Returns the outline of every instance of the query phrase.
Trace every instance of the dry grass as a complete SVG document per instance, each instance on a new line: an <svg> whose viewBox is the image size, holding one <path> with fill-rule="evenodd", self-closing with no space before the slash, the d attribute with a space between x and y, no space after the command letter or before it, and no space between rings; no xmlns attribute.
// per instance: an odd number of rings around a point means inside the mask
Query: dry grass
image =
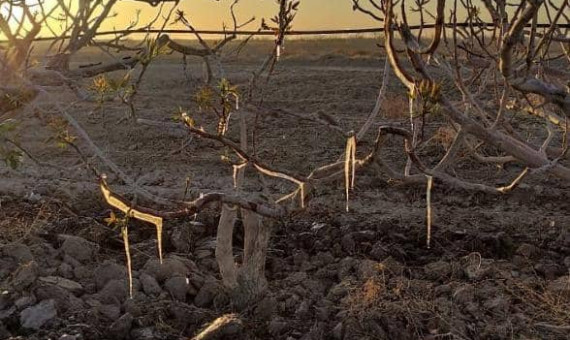
<svg viewBox="0 0 570 340"><path fill-rule="evenodd" d="M0 244L6 244L25 241L30 236L36 234L39 229L47 223L56 219L60 216L60 211L50 204L46 203L28 209L24 209L17 207L19 203L10 201L4 202L0 200Z"/></svg>
<svg viewBox="0 0 570 340"><path fill-rule="evenodd" d="M443 126L439 128L438 128L434 135L433 140L444 147L445 150L448 150L451 145L457 134L457 132L450 126Z"/></svg>
<svg viewBox="0 0 570 340"><path fill-rule="evenodd" d="M440 315L433 296L426 291L425 282L412 280L399 276L387 280L379 276L375 276L365 280L362 284L352 286L349 295L343 300L343 304L350 316L356 318L364 332L368 334L367 327L371 320L383 323L382 319L388 319L392 322L398 322L417 338L423 338L428 334L438 334L449 331L444 319L451 317L447 315Z"/></svg>
<svg viewBox="0 0 570 340"><path fill-rule="evenodd" d="M504 288L514 297L520 300L526 306L527 314L533 315L533 322L545 322L549 324L565 326L570 325L570 311L567 306L570 302L570 297L556 295L544 288L541 290L537 290L536 287L532 287L527 283L518 281L514 281L509 285L504 284Z"/></svg>
<svg viewBox="0 0 570 340"><path fill-rule="evenodd" d="M382 105L382 114L384 118L391 120L400 120L408 117L409 107L409 103L407 97L400 94L388 93L385 100Z"/></svg>
<svg viewBox="0 0 570 340"><path fill-rule="evenodd" d="M364 282L361 286L356 286L352 287L348 296L345 302L351 314L360 315L358 314L365 313L370 308L376 305L379 301L381 295L385 288L384 283L377 277L371 277Z"/></svg>

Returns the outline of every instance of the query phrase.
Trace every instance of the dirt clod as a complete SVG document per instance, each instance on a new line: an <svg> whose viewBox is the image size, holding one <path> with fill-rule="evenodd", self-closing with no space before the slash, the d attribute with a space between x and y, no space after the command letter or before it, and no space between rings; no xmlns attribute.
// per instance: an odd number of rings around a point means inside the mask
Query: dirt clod
<svg viewBox="0 0 570 340"><path fill-rule="evenodd" d="M218 294L220 289L216 282L211 282L203 285L200 289L194 299L194 304L198 307L203 308L211 306L215 298Z"/></svg>
<svg viewBox="0 0 570 340"><path fill-rule="evenodd" d="M97 298L101 303L106 304L112 304L121 305L129 296L129 285L127 279L121 279L119 280L110 280L103 288L103 289L96 294Z"/></svg>
<svg viewBox="0 0 570 340"><path fill-rule="evenodd" d="M125 339L128 335L131 329L134 318L130 313L126 313L110 325L109 330L109 336L114 339Z"/></svg>
<svg viewBox="0 0 570 340"><path fill-rule="evenodd" d="M183 260L177 257L173 257L164 259L162 265L159 260L154 258L147 261L142 270L144 272L153 277L160 283L161 283L168 279L176 276L183 277L188 277L192 271L198 271L196 265L192 261L188 260Z"/></svg>
<svg viewBox="0 0 570 340"><path fill-rule="evenodd" d="M49 300L45 300L36 305L32 307L29 307L23 310L20 315L20 324L25 328L37 330L44 326L48 322L53 319L57 316L56 301L51 299Z"/></svg>
<svg viewBox="0 0 570 340"><path fill-rule="evenodd" d="M34 260L34 256L30 250L26 245L19 243L13 243L7 245L3 247L1 252L2 256L13 258L19 264L25 264L30 262Z"/></svg>
<svg viewBox="0 0 570 340"><path fill-rule="evenodd" d="M67 290L75 295L81 295L84 289L82 285L74 281L60 277L52 276L40 277L39 281L49 284L55 285L62 288Z"/></svg>
<svg viewBox="0 0 570 340"><path fill-rule="evenodd" d="M109 260L105 261L96 268L94 272L94 276L97 289L102 289L109 281L114 280L120 280L125 278L127 273L125 266L120 265L113 261Z"/></svg>
<svg viewBox="0 0 570 340"><path fill-rule="evenodd" d="M159 296L162 291L162 290L155 278L143 272L140 276L140 280L142 287L142 288L145 293L146 294L150 296Z"/></svg>
<svg viewBox="0 0 570 340"><path fill-rule="evenodd" d="M278 336L286 332L289 328L289 324L284 319L277 317L278 318L274 318L269 322L268 329L269 333L274 336Z"/></svg>
<svg viewBox="0 0 570 340"><path fill-rule="evenodd" d="M170 278L165 282L164 287L167 292L169 292L173 299L175 300L184 302L190 288L189 280L185 277L176 276Z"/></svg>
<svg viewBox="0 0 570 340"><path fill-rule="evenodd" d="M30 263L23 264L17 269L12 279L9 284L17 290L23 290L29 287L35 282L38 277L39 273L39 267L36 262L28 262Z"/></svg>
<svg viewBox="0 0 570 340"><path fill-rule="evenodd" d="M60 239L64 239L60 249L66 255L78 261L83 262L91 261L95 258L92 257L96 254L97 248L98 248L96 244L77 236L67 235L60 235Z"/></svg>

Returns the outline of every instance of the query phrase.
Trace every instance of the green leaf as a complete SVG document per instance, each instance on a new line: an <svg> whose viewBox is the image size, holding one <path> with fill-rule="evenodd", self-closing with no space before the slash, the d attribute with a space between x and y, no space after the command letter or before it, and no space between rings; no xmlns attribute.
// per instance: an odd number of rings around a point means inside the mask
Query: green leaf
<svg viewBox="0 0 570 340"><path fill-rule="evenodd" d="M12 119L8 119L0 123L0 135L8 132L14 131L17 126L18 122L16 120Z"/></svg>
<svg viewBox="0 0 570 340"><path fill-rule="evenodd" d="M4 159L6 165L15 170L22 163L23 159L23 153L19 151L14 150L10 150L7 154Z"/></svg>

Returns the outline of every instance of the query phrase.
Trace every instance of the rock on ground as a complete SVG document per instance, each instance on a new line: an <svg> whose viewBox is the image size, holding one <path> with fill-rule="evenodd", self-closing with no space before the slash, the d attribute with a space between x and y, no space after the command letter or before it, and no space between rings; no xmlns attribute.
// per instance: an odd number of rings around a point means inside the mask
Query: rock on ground
<svg viewBox="0 0 570 340"><path fill-rule="evenodd" d="M112 339L124 339L128 336L131 329L134 318L130 313L126 313L114 322L113 322L109 328L109 334Z"/></svg>
<svg viewBox="0 0 570 340"><path fill-rule="evenodd" d="M115 261L107 260L100 265L95 269L94 274L97 289L102 289L109 281L114 280L119 280L127 278L127 271L125 267L114 262Z"/></svg>
<svg viewBox="0 0 570 340"><path fill-rule="evenodd" d="M60 237L64 239L64 240L60 249L63 253L78 261L83 262L91 261L96 253L97 249L97 245L80 237L68 235L61 235Z"/></svg>
<svg viewBox="0 0 570 340"><path fill-rule="evenodd" d="M21 312L20 317L20 322L21 326L25 328L37 330L39 329L48 322L53 319L57 316L56 302L52 299L48 300L45 300L34 306L27 308Z"/></svg>

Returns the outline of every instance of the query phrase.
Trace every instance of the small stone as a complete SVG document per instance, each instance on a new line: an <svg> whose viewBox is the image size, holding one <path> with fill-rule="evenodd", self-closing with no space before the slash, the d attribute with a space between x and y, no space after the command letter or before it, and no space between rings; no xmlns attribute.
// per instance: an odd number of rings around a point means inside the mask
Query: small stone
<svg viewBox="0 0 570 340"><path fill-rule="evenodd" d="M13 243L7 245L3 247L2 252L3 255L15 259L18 264L25 264L30 262L34 260L32 253L29 248L25 245L20 243Z"/></svg>
<svg viewBox="0 0 570 340"><path fill-rule="evenodd" d="M189 277L191 272L199 272L198 268L195 263L190 260L184 259L173 256L163 260L162 265L158 259L149 259L144 266L142 271L155 278L160 283L165 281L169 278L177 276L185 277Z"/></svg>
<svg viewBox="0 0 570 340"><path fill-rule="evenodd" d="M202 287L206 282L211 282L216 280L213 276L205 277L198 273L193 273L195 274L190 277L190 282L194 288L198 289Z"/></svg>
<svg viewBox="0 0 570 340"><path fill-rule="evenodd" d="M63 263L65 263L69 265L73 268L76 268L82 266L82 263L70 255L64 254L63 259Z"/></svg>
<svg viewBox="0 0 570 340"><path fill-rule="evenodd" d="M140 279L142 286L143 290L147 295L152 296L159 296L162 291L162 290L155 278L145 273L141 273Z"/></svg>
<svg viewBox="0 0 570 340"><path fill-rule="evenodd" d="M317 255L313 256L312 261L316 267L322 267L324 266L335 262L335 257L331 254L333 253L326 251L327 252L320 251Z"/></svg>
<svg viewBox="0 0 570 340"><path fill-rule="evenodd" d="M351 274L352 271L357 264L357 262L354 258L350 257L344 257L340 262L338 268L338 276L339 280L343 280L344 279Z"/></svg>
<svg viewBox="0 0 570 340"><path fill-rule="evenodd" d="M58 268L58 274L63 277L68 279L72 279L74 276L73 267L67 263L63 262L62 262Z"/></svg>
<svg viewBox="0 0 570 340"><path fill-rule="evenodd" d="M44 325L48 322L53 319L57 316L56 304L55 300L51 299L49 300L45 300L36 305L32 307L29 307L22 311L20 315L20 324L25 328L31 329L38 330Z"/></svg>
<svg viewBox="0 0 570 340"><path fill-rule="evenodd" d="M97 299L104 304L114 304L121 305L123 301L127 299L129 295L129 286L127 280L110 280L105 286L97 295Z"/></svg>
<svg viewBox="0 0 570 340"><path fill-rule="evenodd" d="M124 339L128 336L131 329L134 318L130 313L126 313L114 322L113 322L109 328L109 334L112 339ZM143 339L143 337L134 337L132 338L139 339Z"/></svg>
<svg viewBox="0 0 570 340"><path fill-rule="evenodd" d="M371 258L375 260L380 261L386 257L389 256L390 253L387 247L385 247L383 242L382 241L378 241L373 245L371 250L369 254Z"/></svg>
<svg viewBox="0 0 570 340"><path fill-rule="evenodd" d="M109 281L114 280L121 280L127 278L127 271L125 266L121 265L109 260L106 260L100 265L95 269L94 274L97 289L102 289Z"/></svg>
<svg viewBox="0 0 570 340"><path fill-rule="evenodd" d="M535 271L539 274L544 276L547 280L552 280L558 277L566 272L566 268L564 268L558 264L550 261L546 262L541 262L534 266Z"/></svg>
<svg viewBox="0 0 570 340"><path fill-rule="evenodd" d="M138 294L140 295L135 295L132 299L128 299L123 303L122 308L125 313L129 313L136 318L142 316L148 304L148 298L142 294Z"/></svg>
<svg viewBox="0 0 570 340"><path fill-rule="evenodd" d="M213 251L209 249L198 249L194 251L194 253L195 257L200 260L204 259L209 258L213 255Z"/></svg>
<svg viewBox="0 0 570 340"><path fill-rule="evenodd" d="M63 311L77 311L85 309L85 303L79 298L75 296L67 290L58 286L49 284L44 284L46 285L41 286L36 289L35 294L38 300L54 299L57 303L58 310Z"/></svg>
<svg viewBox="0 0 570 340"><path fill-rule="evenodd" d="M61 235L60 237L64 239L64 241L60 249L65 254L81 262L92 261L97 249L97 245L80 237L68 235Z"/></svg>
<svg viewBox="0 0 570 340"><path fill-rule="evenodd" d="M337 302L339 301L347 295L348 295L349 291L347 286L345 283L341 282L330 289L328 293L328 298L332 300Z"/></svg>
<svg viewBox="0 0 570 340"><path fill-rule="evenodd" d="M189 253L192 239L192 235L188 227L184 227L174 229L170 235L170 240L172 244L175 248L178 253Z"/></svg>
<svg viewBox="0 0 570 340"><path fill-rule="evenodd" d="M155 334L154 329L151 327L144 327L146 328L141 328L133 329L130 333L132 339L143 340L154 340L157 338Z"/></svg>
<svg viewBox="0 0 570 340"><path fill-rule="evenodd" d="M346 234L348 235L344 235L341 240L341 245L344 251L350 254L354 253L356 246L356 244L351 234Z"/></svg>
<svg viewBox="0 0 570 340"><path fill-rule="evenodd" d="M0 258L0 282L4 281L6 279L11 275L12 275L16 266L17 266L13 259L5 258Z"/></svg>
<svg viewBox="0 0 570 340"><path fill-rule="evenodd" d="M176 276L168 279L165 283L164 288L170 293L171 297L175 300L184 302L186 300L186 296L188 292L189 286L189 280L185 277Z"/></svg>
<svg viewBox="0 0 570 340"><path fill-rule="evenodd" d="M120 315L121 311L119 306L115 305L101 305L96 308L96 309L99 314L110 320L117 320L117 319Z"/></svg>
<svg viewBox="0 0 570 340"><path fill-rule="evenodd" d="M38 276L39 269L36 262L33 261L28 263L21 265L17 270L12 279L10 283L16 290L21 291L27 288L35 282Z"/></svg>
<svg viewBox="0 0 570 340"><path fill-rule="evenodd" d="M288 323L283 319L278 317L276 318L275 318L269 323L268 330L271 335L276 336L285 333L289 327L288 328Z"/></svg>
<svg viewBox="0 0 570 340"><path fill-rule="evenodd" d="M78 335L74 335L64 334L57 340L80 340L80 337Z"/></svg>
<svg viewBox="0 0 570 340"><path fill-rule="evenodd" d="M536 256L539 252L538 248L533 245L525 243L518 247L515 253L522 256L526 258L531 258Z"/></svg>
<svg viewBox="0 0 570 340"><path fill-rule="evenodd" d="M80 284L74 281L60 277L52 276L46 276L48 277L43 277L39 278L40 281L46 283L55 285L60 287L69 291L75 295L80 295L83 291L83 286Z"/></svg>
<svg viewBox="0 0 570 340"><path fill-rule="evenodd" d="M207 283L203 285L194 299L194 304L198 307L204 308L210 306L214 300L214 299L218 293L219 289L216 283Z"/></svg>
<svg viewBox="0 0 570 340"><path fill-rule="evenodd" d="M25 296L21 297L14 302L15 307L20 310L28 307L34 304L36 301L35 297L31 296Z"/></svg>

